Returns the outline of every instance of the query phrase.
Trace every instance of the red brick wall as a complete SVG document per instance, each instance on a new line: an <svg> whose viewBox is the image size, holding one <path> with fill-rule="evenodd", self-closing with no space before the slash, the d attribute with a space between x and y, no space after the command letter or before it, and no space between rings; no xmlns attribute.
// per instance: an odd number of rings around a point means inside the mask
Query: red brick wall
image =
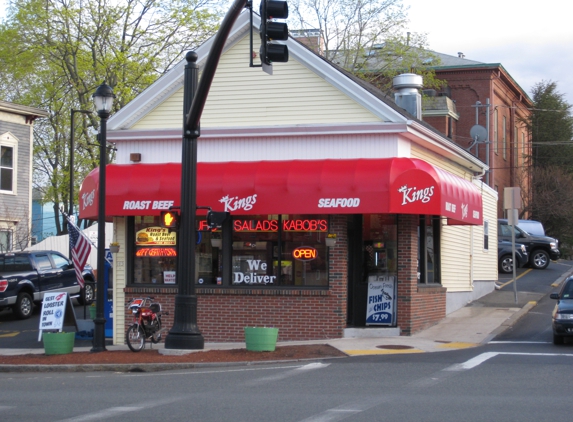
<svg viewBox="0 0 573 422"><path fill-rule="evenodd" d="M248 326L266 326L279 328L279 341L305 340L335 338L341 338L346 325L347 297L347 252L346 216L331 216L330 233L337 233L337 243L329 252L329 281L330 287L326 290L314 289L308 290L294 289L234 289L196 288L197 298L197 324L206 342L231 342L244 341L243 327ZM164 317L163 322L165 327L171 328L173 324L175 288L147 288L127 287L125 291L128 298L143 295L155 297L170 314ZM126 330L130 321L126 322Z"/></svg>
<svg viewBox="0 0 573 422"><path fill-rule="evenodd" d="M411 335L433 325L446 316L446 289L439 285L419 285L417 278L417 260L418 238L417 230L419 217L415 215L398 215L398 271L397 324L400 328L401 335Z"/></svg>
<svg viewBox="0 0 573 422"><path fill-rule="evenodd" d="M347 231L346 216L331 216L331 232L337 234L337 243L329 252L329 288L322 290L248 288L244 289L224 289L196 287L197 301L197 324L206 342L235 342L244 341L243 327L248 326L266 326L279 328L279 341L310 340L342 337L347 318L347 277L348 273L347 250ZM434 324L445 317L446 289L439 285L419 285L417 280L418 216L398 215L398 234L398 272L397 323L403 335L410 335ZM173 327L174 301L177 289L173 287L131 287L125 287L126 297L151 296L170 314L163 317L164 327ZM125 323L125 330L131 324L129 314Z"/></svg>

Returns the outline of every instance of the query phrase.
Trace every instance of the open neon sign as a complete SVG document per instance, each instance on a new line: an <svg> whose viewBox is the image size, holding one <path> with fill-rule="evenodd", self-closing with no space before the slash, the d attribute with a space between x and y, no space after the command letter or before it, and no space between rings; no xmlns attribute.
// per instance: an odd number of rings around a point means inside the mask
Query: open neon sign
<svg viewBox="0 0 573 422"><path fill-rule="evenodd" d="M294 259L301 261L309 261L313 260L318 257L317 256L317 250L312 247L305 246L301 247L298 247L293 250L292 255Z"/></svg>

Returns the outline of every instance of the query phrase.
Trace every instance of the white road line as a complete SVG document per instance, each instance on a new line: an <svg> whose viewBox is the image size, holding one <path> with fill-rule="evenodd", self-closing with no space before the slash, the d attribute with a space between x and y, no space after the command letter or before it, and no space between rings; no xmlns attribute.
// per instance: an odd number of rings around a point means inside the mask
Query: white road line
<svg viewBox="0 0 573 422"><path fill-rule="evenodd" d="M285 369L292 368L300 368L306 365L287 365L289 366L269 367L255 367L235 369L227 369L205 370L198 369L194 370L190 370L175 372L169 372L163 373L159 372L143 373L126 373L120 372L116 374L126 377L149 377L170 376L181 375L204 374L220 373L241 372L257 371L268 370Z"/></svg>
<svg viewBox="0 0 573 422"><path fill-rule="evenodd" d="M252 386L264 384L270 382L277 381L299 375L306 371L318 369L322 369L327 367L331 364L314 363L302 366L289 371L286 371L269 376L256 379L248 381L244 384L247 386Z"/></svg>
<svg viewBox="0 0 573 422"><path fill-rule="evenodd" d="M346 403L337 407L325 410L325 411L305 419L299 422L333 422L345 419L353 415L367 410L390 400L390 397L376 397L353 402Z"/></svg>
<svg viewBox="0 0 573 422"><path fill-rule="evenodd" d="M141 411L146 409L165 405L186 399L185 397L168 398L149 402L149 401L106 409L96 412L78 416L60 421L61 422L82 422L96 420L105 420L122 414Z"/></svg>
<svg viewBox="0 0 573 422"><path fill-rule="evenodd" d="M488 352L479 355L463 363L453 365L444 369L444 371L461 371L470 369L474 368L489 359L494 357L498 355L506 355L529 356L564 356L573 357L573 354L557 353L539 353L505 352Z"/></svg>

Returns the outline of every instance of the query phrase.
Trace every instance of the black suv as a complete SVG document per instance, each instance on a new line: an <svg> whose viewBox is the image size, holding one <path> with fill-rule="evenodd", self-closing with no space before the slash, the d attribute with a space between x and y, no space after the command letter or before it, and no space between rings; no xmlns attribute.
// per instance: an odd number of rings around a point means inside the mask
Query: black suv
<svg viewBox="0 0 573 422"><path fill-rule="evenodd" d="M506 274L513 272L513 257L512 246L511 242L500 239L498 241L498 268L499 272ZM528 254L525 245L516 242L515 247L515 252L517 264L516 268L520 268L527 264L528 260Z"/></svg>
<svg viewBox="0 0 573 422"><path fill-rule="evenodd" d="M514 226L515 236L515 242L523 244L526 246L529 256L529 265L535 269L545 269L549 264L550 260L556 260L560 258L560 252L558 248L558 240L547 236L535 236L528 233L517 226ZM512 240L511 228L508 224L508 219L498 219L498 239L509 241Z"/></svg>
<svg viewBox="0 0 573 422"><path fill-rule="evenodd" d="M17 318L22 319L29 318L32 314L35 304L39 304L46 293L55 292L66 292L71 295L78 295L78 301L82 304L90 304L94 298L94 285L95 277L90 266L86 265L82 273L85 287L81 288L78 282L73 262L57 251L45 251L35 250L27 251L0 253L0 310L6 307L11 307Z"/></svg>

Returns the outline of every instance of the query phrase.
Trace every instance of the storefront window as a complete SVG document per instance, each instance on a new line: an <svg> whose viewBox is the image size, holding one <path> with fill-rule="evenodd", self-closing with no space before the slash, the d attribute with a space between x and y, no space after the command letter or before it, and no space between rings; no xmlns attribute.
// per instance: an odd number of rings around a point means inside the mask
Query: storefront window
<svg viewBox="0 0 573 422"><path fill-rule="evenodd" d="M418 259L418 282L430 284L433 283L440 283L440 244L440 217L421 216L418 234L419 238Z"/></svg>
<svg viewBox="0 0 573 422"><path fill-rule="evenodd" d="M289 286L305 287L328 286L327 250L325 240L328 230L328 220L327 216L307 215L277 215L273 216L257 216L233 219L232 265L232 285Z"/></svg>
<svg viewBox="0 0 573 422"><path fill-rule="evenodd" d="M159 217L146 216L144 217L135 217L135 225L134 229L135 237L133 240L135 245L135 254L133 264L133 284L175 284L176 258L176 245L177 233L168 229L160 227Z"/></svg>
<svg viewBox="0 0 573 422"><path fill-rule="evenodd" d="M379 215L365 215L363 228L364 250L364 255L365 275L367 280L397 281L397 228L394 215Z"/></svg>
<svg viewBox="0 0 573 422"><path fill-rule="evenodd" d="M280 286L305 287L328 286L328 274L326 238L328 233L328 217L312 215L267 215L257 216L235 217L227 227L231 233L227 233L228 245L224 245L225 229L209 230L204 217L197 217L197 242L195 258L195 284L200 285L275 287ZM160 227L159 217L134 217L134 239L133 284L176 284L177 250L177 237L183 234ZM226 281L224 275L224 262L229 264Z"/></svg>

